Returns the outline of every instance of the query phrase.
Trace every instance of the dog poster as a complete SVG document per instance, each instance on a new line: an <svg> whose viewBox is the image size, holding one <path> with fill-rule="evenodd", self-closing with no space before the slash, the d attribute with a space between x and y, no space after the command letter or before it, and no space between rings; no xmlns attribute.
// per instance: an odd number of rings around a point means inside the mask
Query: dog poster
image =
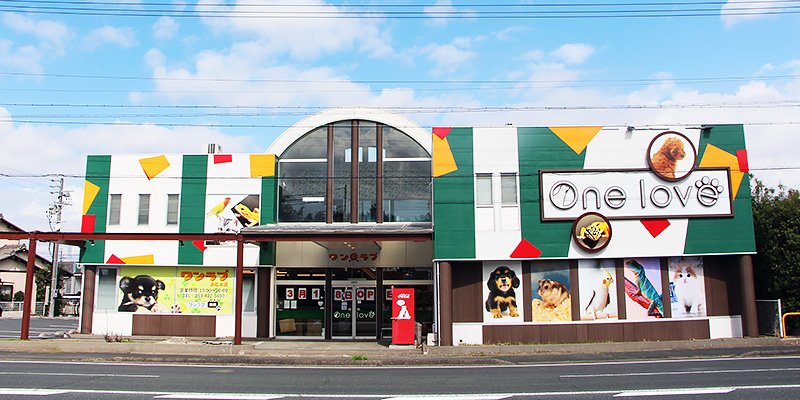
<svg viewBox="0 0 800 400"><path fill-rule="evenodd" d="M593 320L618 319L618 306L616 285L615 260L580 260L578 266L580 310L581 310L581 320Z"/></svg>
<svg viewBox="0 0 800 400"><path fill-rule="evenodd" d="M659 258L633 258L624 260L625 293L626 319L631 320L640 320L661 318L665 316L662 292L661 266Z"/></svg>
<svg viewBox="0 0 800 400"><path fill-rule="evenodd" d="M531 304L533 322L557 322L572 321L572 302L569 265L569 261L554 261L552 262L536 262L532 264L531 280L532 294L532 300Z"/></svg>
<svg viewBox="0 0 800 400"><path fill-rule="evenodd" d="M118 308L118 312L161 313L172 313L181 311L175 307L175 268L144 267L138 266L122 266L119 271L119 281L118 286L120 290L119 295L120 300Z"/></svg>
<svg viewBox="0 0 800 400"><path fill-rule="evenodd" d="M235 271L231 268L200 268L178 267L178 275L176 279L176 304L182 313L204 315L233 314Z"/></svg>
<svg viewBox="0 0 800 400"><path fill-rule="evenodd" d="M673 257L669 259L669 273L670 301L673 318L683 318L706 317L706 304L703 262L701 257Z"/></svg>
<svg viewBox="0 0 800 400"><path fill-rule="evenodd" d="M483 262L484 287L483 294L484 322L509 323L516 323L524 321L521 280L522 276L521 266L519 262Z"/></svg>

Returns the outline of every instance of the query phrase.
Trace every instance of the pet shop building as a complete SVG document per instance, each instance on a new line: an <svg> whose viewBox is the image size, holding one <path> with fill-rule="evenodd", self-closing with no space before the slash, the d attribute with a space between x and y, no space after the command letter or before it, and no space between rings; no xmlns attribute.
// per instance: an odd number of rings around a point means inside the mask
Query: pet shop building
<svg viewBox="0 0 800 400"><path fill-rule="evenodd" d="M263 153L229 154L210 146L207 153L88 156L80 258L85 270L81 324L82 333L294 339L384 340L392 336L392 288L414 289L414 320L441 345L514 342L621 341L729 337L757 335L751 262L754 244L743 127L736 125L666 127L663 131L593 127L535 128L434 128L431 133L403 116L377 109L331 109L306 118L284 132Z"/></svg>

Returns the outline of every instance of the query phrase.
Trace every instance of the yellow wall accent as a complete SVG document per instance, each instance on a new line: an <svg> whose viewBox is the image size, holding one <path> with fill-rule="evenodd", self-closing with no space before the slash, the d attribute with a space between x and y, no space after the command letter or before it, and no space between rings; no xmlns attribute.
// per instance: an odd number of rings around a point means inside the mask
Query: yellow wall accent
<svg viewBox="0 0 800 400"><path fill-rule="evenodd" d="M709 143L706 147L699 165L701 167L730 167L732 199L735 199L739 189L744 173L739 170L739 162L736 155L729 153Z"/></svg>
<svg viewBox="0 0 800 400"><path fill-rule="evenodd" d="M152 179L162 172L171 165L170 164L167 159L165 155L162 155L153 157L140 159L139 161L148 179Z"/></svg>
<svg viewBox="0 0 800 400"><path fill-rule="evenodd" d="M275 176L275 168L276 156L273 154L250 154L250 169L251 177L271 177Z"/></svg>
<svg viewBox="0 0 800 400"><path fill-rule="evenodd" d="M120 258L125 264L141 265L145 265L145 264L149 265L154 264L154 257L153 253L148 255L135 256Z"/></svg>
<svg viewBox="0 0 800 400"><path fill-rule="evenodd" d="M603 126L574 126L572 127L550 127L549 129L554 133L577 154L579 154L583 152L591 140L599 133Z"/></svg>
<svg viewBox="0 0 800 400"><path fill-rule="evenodd" d="M83 210L82 215L86 215L89 209L93 203L100 190L100 187L94 184L87 180L86 179L84 187L84 193Z"/></svg>
<svg viewBox="0 0 800 400"><path fill-rule="evenodd" d="M437 177L456 171L458 168L453 155L449 144L446 138L442 139L435 135L432 136L433 144L433 177Z"/></svg>

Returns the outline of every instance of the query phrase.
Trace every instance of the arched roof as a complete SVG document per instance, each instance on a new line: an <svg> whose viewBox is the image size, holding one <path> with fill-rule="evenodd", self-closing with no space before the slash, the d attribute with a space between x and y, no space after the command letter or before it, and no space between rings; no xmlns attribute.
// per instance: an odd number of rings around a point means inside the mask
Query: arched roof
<svg viewBox="0 0 800 400"><path fill-rule="evenodd" d="M296 141L306 134L321 126L340 121L349 120L365 120L372 121L398 129L406 134L426 150L431 155L431 134L421 127L415 122L399 114L375 108L351 107L353 108L336 108L325 110L310 116L300 121L288 129L275 140L267 150L267 154L274 154L279 157Z"/></svg>

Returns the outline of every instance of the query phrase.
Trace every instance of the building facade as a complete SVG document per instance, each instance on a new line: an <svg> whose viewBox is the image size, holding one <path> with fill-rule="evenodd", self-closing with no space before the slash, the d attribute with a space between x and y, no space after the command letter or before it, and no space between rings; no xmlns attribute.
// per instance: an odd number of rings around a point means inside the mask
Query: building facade
<svg viewBox="0 0 800 400"><path fill-rule="evenodd" d="M95 334L213 336L234 336L234 320L240 319L243 337L343 339L385 339L391 336L391 287L415 288L415 319L443 345L518 342L682 339L749 335L752 271L748 261L754 247L744 135L741 126L674 127L658 131L593 127L541 128L434 128L432 134L403 116L375 109L336 109L314 114L287 130L263 153L250 154L134 155L92 156L88 157L82 233L152 234L154 241L114 240L87 242L80 257L85 269L81 331ZM201 240L154 240L161 234L202 234ZM237 257L242 257L241 294L237 299ZM240 251L231 234L245 242ZM241 298L241 316L233 305Z"/></svg>

